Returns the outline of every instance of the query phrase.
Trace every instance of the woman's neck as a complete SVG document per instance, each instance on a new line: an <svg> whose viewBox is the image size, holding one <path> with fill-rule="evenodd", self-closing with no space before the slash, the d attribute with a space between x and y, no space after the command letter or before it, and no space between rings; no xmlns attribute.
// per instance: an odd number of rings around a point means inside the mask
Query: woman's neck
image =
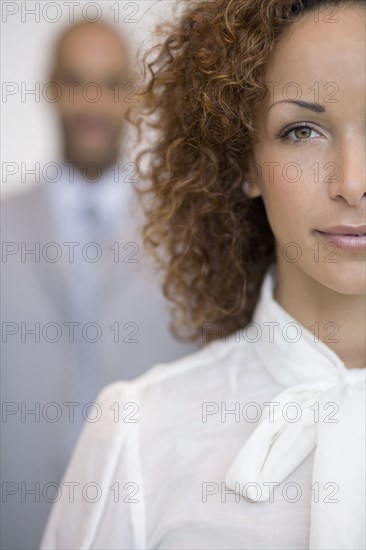
<svg viewBox="0 0 366 550"><path fill-rule="evenodd" d="M337 354L347 368L366 368L366 344L365 340L366 326L366 306L365 295L347 295L336 292L315 280L294 264L283 264L278 262L278 284L274 292L274 298L286 311L307 329L314 334L314 339L320 339Z"/></svg>

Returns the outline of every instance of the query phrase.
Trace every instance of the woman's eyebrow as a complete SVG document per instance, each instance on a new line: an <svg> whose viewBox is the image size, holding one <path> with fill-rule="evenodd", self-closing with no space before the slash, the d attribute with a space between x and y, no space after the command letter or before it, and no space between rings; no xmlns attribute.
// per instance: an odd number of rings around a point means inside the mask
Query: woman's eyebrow
<svg viewBox="0 0 366 550"><path fill-rule="evenodd" d="M326 109L321 105L317 103L311 103L301 100L281 100L270 105L268 109L268 111L275 105L281 103L288 103L295 104L301 107L317 112L326 112Z"/></svg>

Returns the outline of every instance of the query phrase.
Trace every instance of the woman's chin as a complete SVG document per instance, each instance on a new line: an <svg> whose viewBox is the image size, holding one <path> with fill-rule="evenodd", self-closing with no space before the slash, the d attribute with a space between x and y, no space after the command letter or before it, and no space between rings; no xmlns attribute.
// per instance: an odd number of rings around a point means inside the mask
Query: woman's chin
<svg viewBox="0 0 366 550"><path fill-rule="evenodd" d="M332 264L334 265L323 270L320 277L318 280L325 286L341 294L348 295L355 295L366 296L366 268L365 264L355 266L354 264L346 265L343 262L338 265Z"/></svg>

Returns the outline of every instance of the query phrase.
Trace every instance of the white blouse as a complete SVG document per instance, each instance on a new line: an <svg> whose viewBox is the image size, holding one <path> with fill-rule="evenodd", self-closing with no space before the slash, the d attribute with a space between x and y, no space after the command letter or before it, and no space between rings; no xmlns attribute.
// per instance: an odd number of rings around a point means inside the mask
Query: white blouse
<svg viewBox="0 0 366 550"><path fill-rule="evenodd" d="M278 275L276 265L272 264L266 273L252 321L246 328L208 344L200 350L170 363L156 365L137 379L110 384L101 391L91 411L61 484L50 489L55 500L42 541L41 549L292 549L365 549L365 369L349 369L329 347L287 313L273 297Z"/></svg>

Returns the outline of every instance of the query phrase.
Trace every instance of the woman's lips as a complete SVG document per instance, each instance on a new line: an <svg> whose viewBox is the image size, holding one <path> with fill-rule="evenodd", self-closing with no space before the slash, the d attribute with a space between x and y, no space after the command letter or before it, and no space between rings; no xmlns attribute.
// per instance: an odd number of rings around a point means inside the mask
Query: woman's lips
<svg viewBox="0 0 366 550"><path fill-rule="evenodd" d="M317 230L314 232L316 233L329 242L332 242L340 248L344 250L356 252L361 252L366 250L366 234L355 235L355 234L337 234L319 231Z"/></svg>

